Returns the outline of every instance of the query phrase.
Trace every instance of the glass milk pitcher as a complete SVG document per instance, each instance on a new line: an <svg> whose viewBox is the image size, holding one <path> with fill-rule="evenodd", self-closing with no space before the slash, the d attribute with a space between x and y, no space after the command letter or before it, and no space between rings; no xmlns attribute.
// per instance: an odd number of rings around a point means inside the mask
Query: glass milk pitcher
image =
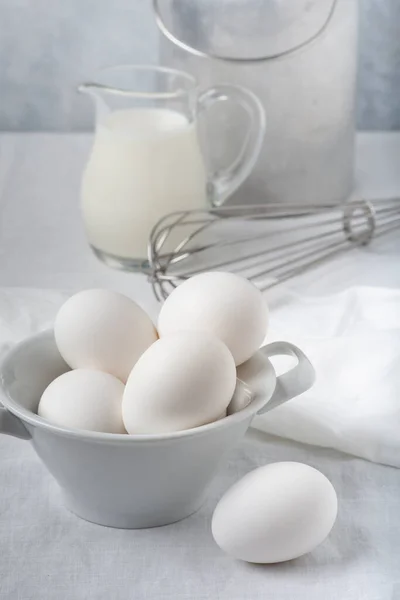
<svg viewBox="0 0 400 600"><path fill-rule="evenodd" d="M82 187L82 213L88 240L97 257L110 266L130 270L146 270L148 240L152 229L159 219L169 212L196 209L221 205L249 175L257 159L263 142L265 123L263 108L255 95L244 88L228 85L217 85L199 94L195 79L190 75L171 68L140 66L121 66L103 70L96 81L80 85L79 90L88 94L93 98L96 110L96 130L92 150L83 176ZM228 101L240 105L247 122L247 131L230 166L218 171L213 170L206 152L207 143L200 136L199 117L214 105Z"/></svg>

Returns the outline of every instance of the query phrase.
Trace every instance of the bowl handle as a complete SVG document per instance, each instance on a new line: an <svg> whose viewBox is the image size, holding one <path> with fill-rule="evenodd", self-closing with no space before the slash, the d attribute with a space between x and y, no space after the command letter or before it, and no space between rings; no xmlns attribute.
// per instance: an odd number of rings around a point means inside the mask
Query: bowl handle
<svg viewBox="0 0 400 600"><path fill-rule="evenodd" d="M260 351L267 357L281 355L294 356L297 360L297 364L291 369L285 373L277 377L275 390L271 398L264 407L259 410L257 414L261 415L271 410L306 391L311 388L315 381L315 371L311 363L302 351L297 347L289 342L281 341L277 341L261 348Z"/></svg>
<svg viewBox="0 0 400 600"><path fill-rule="evenodd" d="M28 431L25 427L20 419L16 417L5 408L0 406L0 433L2 433L13 436L18 438L27 440L31 438L31 437Z"/></svg>

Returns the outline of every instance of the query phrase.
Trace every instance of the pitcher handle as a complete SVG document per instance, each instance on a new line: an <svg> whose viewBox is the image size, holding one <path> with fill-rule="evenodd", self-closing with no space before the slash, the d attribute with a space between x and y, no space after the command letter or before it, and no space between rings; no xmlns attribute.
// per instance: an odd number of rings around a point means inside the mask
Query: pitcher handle
<svg viewBox="0 0 400 600"><path fill-rule="evenodd" d="M5 408L0 406L0 432L18 438L27 440L31 438L29 433L20 419L12 414Z"/></svg>
<svg viewBox="0 0 400 600"><path fill-rule="evenodd" d="M209 182L211 189L210 197L213 207L221 206L230 195L242 184L252 171L260 153L263 143L265 132L265 113L262 105L257 96L247 89L236 85L223 84L208 89L199 95L199 110L207 110L218 102L223 102L233 100L247 112L249 123L247 136L235 160L227 167L211 175Z"/></svg>
<svg viewBox="0 0 400 600"><path fill-rule="evenodd" d="M306 391L311 388L315 381L315 371L312 365L304 353L296 346L288 342L282 341L277 341L261 348L260 351L267 357L281 355L292 356L297 359L297 364L291 369L285 373L277 377L275 390L271 398L262 409L256 415L261 415L271 410Z"/></svg>

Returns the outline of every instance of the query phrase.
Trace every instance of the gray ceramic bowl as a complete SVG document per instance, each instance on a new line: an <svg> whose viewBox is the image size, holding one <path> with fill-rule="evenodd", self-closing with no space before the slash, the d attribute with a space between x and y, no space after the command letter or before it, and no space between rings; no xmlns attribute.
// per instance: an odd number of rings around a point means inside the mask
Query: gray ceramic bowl
<svg viewBox="0 0 400 600"><path fill-rule="evenodd" d="M216 422L189 430L159 435L133 435L111 434L66 429L51 424L36 414L38 403L43 391L53 379L69 369L57 350L52 331L46 331L25 340L10 351L0 366L1 399L4 407L0 409L0 432L31 441L38 455L62 488L66 506L81 518L103 525L125 528L138 528L164 525L187 517L201 506L208 486L222 457L245 433L255 415L265 412L307 390L314 382L314 371L308 360L298 348L286 342L277 342L264 347L249 361L239 368L238 375L246 384L239 383L226 417ZM288 372L278 377L267 357L280 354L293 355L297 360L296 366Z"/></svg>

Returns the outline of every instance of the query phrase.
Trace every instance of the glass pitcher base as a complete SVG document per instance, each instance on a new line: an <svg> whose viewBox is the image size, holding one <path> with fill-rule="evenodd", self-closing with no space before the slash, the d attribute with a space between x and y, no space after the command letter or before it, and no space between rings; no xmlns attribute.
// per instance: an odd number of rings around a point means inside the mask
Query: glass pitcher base
<svg viewBox="0 0 400 600"><path fill-rule="evenodd" d="M131 258L121 257L110 254L98 249L93 246L90 246L93 252L98 259L105 264L111 268L125 271L143 273L149 274L150 270L150 265L147 259L143 258Z"/></svg>

